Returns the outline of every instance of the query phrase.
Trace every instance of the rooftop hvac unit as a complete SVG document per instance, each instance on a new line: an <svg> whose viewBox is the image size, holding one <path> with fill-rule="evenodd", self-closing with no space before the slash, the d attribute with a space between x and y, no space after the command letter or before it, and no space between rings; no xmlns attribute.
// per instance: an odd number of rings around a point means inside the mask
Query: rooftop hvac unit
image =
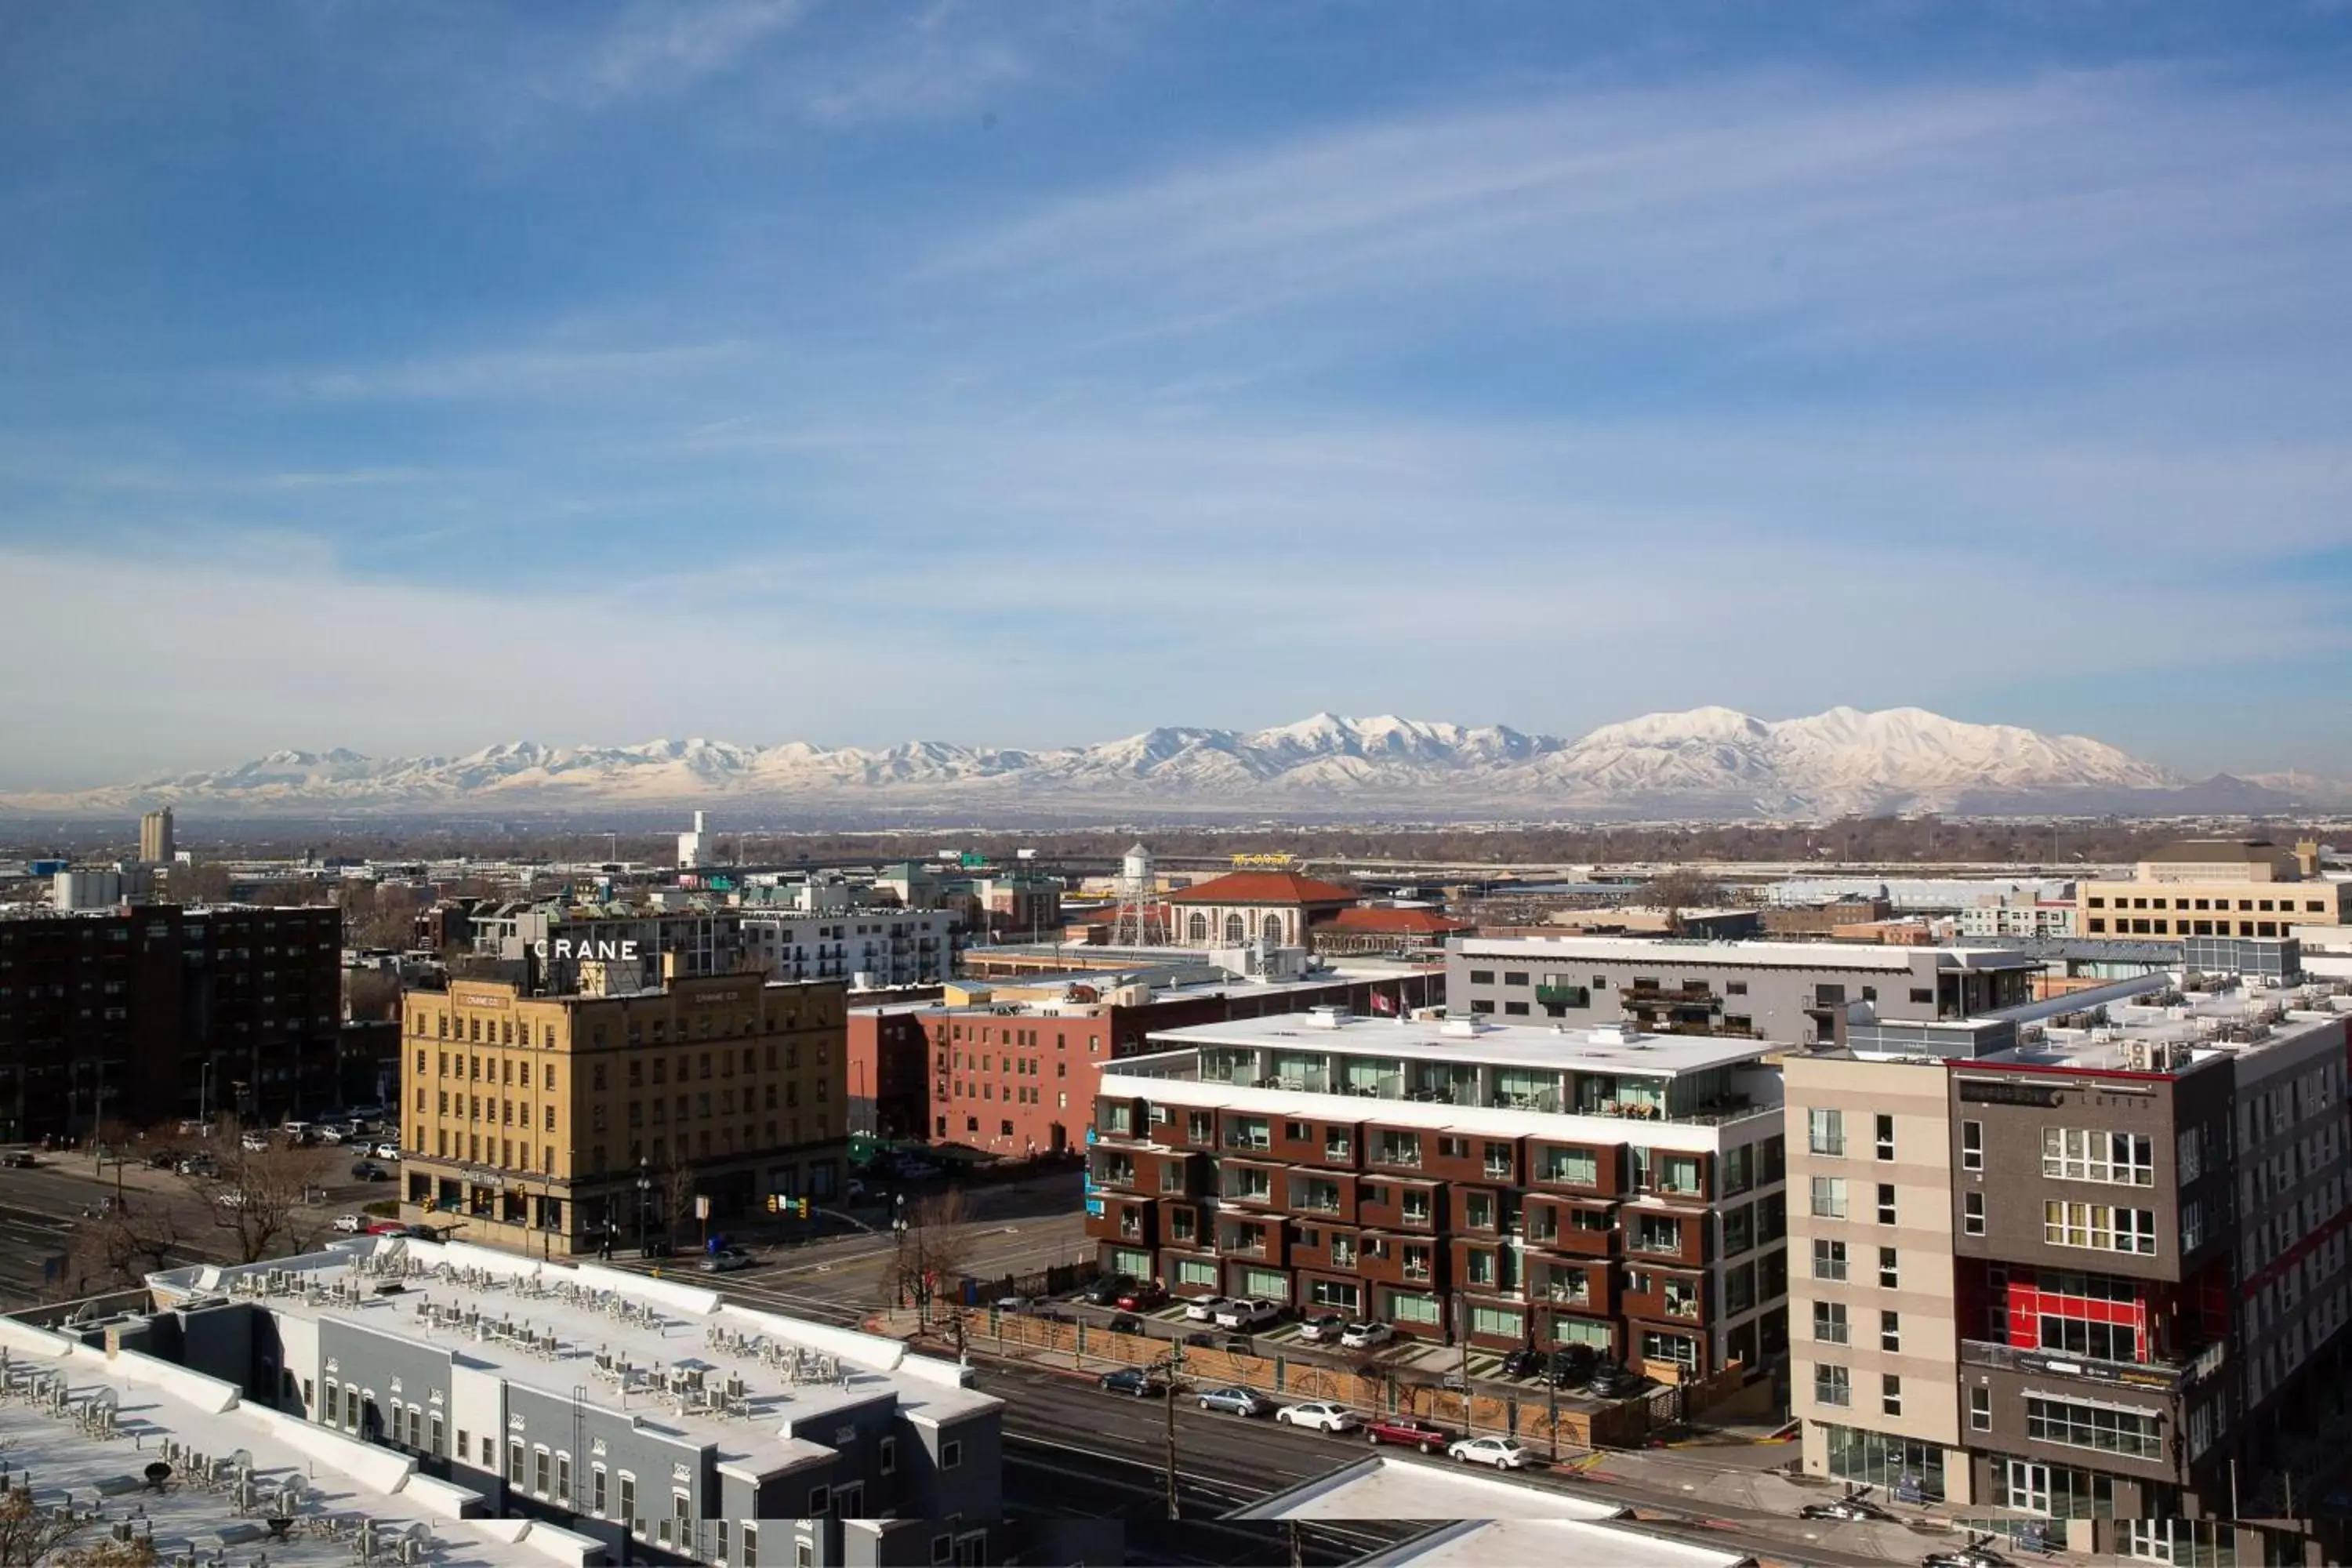
<svg viewBox="0 0 2352 1568"><path fill-rule="evenodd" d="M2123 1058L2126 1069L2135 1071L2151 1071L2151 1043L2142 1038L2129 1038L2123 1043Z"/></svg>

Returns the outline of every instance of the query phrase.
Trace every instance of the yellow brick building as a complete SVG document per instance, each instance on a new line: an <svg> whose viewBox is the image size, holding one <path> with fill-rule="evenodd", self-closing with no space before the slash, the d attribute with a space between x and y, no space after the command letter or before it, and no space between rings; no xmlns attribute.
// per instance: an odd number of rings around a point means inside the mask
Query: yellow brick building
<svg viewBox="0 0 2352 1568"><path fill-rule="evenodd" d="M693 1198L708 1196L713 1226L762 1214L769 1193L827 1201L835 1195L846 1147L845 992L839 982L767 983L755 974L676 978L660 990L624 994L528 995L512 984L454 979L446 991L409 991L403 997L404 1219L437 1225L462 1224L464 1239L554 1256L636 1247L641 1225L651 1237L698 1237Z"/></svg>

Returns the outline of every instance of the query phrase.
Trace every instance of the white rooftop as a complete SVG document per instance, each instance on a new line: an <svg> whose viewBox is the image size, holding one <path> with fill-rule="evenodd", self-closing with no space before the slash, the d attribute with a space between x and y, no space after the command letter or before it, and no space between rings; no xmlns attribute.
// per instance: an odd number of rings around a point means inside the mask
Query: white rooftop
<svg viewBox="0 0 2352 1568"><path fill-rule="evenodd" d="M1979 1065L2046 1066L2122 1071L2181 1071L2229 1055L2252 1053L2309 1038L2315 1030L2341 1031L2352 1008L2352 997L2328 995L2326 987L2253 988L2239 986L2219 991L2171 994L2177 1000L2108 1004L2105 1023L2084 1027L2045 1026L2040 1038L1979 1059Z"/></svg>
<svg viewBox="0 0 2352 1568"><path fill-rule="evenodd" d="M1270 1016L1153 1031L1149 1039L1162 1049L1203 1047L1258 1047L1506 1067L1650 1077L1672 1077L1753 1062L1781 1048L1771 1041L1738 1037L1645 1033L1628 1027L1571 1028L1517 1024L1491 1024L1482 1018L1440 1019L1358 1016L1329 1023L1325 1013Z"/></svg>
<svg viewBox="0 0 2352 1568"><path fill-rule="evenodd" d="M1755 941L1707 941L1680 938L1603 937L1564 934L1455 939L1463 956L1589 958L1603 962L1654 963L1670 970L1675 963L1821 970L1911 971L1916 959L1925 957L1939 969L1979 969L2039 966L2039 961L2006 949Z"/></svg>
<svg viewBox="0 0 2352 1568"><path fill-rule="evenodd" d="M603 1542L554 1526L519 1520L460 1517L479 1493L419 1474L409 1457L240 1399L234 1386L129 1350L113 1355L15 1320L0 1320L0 1347L9 1394L0 1405L0 1458L14 1478L27 1471L36 1505L67 1502L100 1516L71 1545L101 1545L118 1527L151 1539L162 1564L193 1552L201 1563L219 1559L242 1568L265 1557L272 1568L343 1567L358 1560L362 1520L382 1562L401 1563L401 1542L415 1539L414 1562L435 1568L503 1568L532 1562L575 1564L602 1560ZM161 1461L173 1465L167 1490L148 1489L144 1467ZM282 1512L295 1521L284 1541L271 1539L265 1519ZM97 1411L111 1403L111 1436Z"/></svg>
<svg viewBox="0 0 2352 1568"><path fill-rule="evenodd" d="M1625 1508L1458 1465L1382 1456L1367 1458L1238 1510L1234 1517L1251 1520L1344 1521L1367 1519L1449 1521L1447 1527L1376 1556L1384 1568L1404 1564L1490 1568L1498 1563L1608 1563L1613 1568L1731 1568L1748 1560L1738 1554L1664 1539L1622 1523Z"/></svg>
<svg viewBox="0 0 2352 1568"><path fill-rule="evenodd" d="M965 1369L940 1358L912 1354L900 1341L728 1304L715 1289L596 1266L542 1261L465 1244L360 1237L301 1257L236 1268L209 1266L151 1277L150 1284L172 1295L216 1294L253 1300L283 1315L313 1321L332 1318L453 1352L463 1363L568 1403L585 1385L589 1403L719 1449L721 1458L789 1462L801 1430L832 1432L823 1417L850 1405L887 1398L910 1416L950 1420L997 1405L996 1398L964 1386ZM738 1376L744 1385L737 1414L727 1414L715 1398ZM374 1293L389 1279L403 1283L397 1294Z"/></svg>

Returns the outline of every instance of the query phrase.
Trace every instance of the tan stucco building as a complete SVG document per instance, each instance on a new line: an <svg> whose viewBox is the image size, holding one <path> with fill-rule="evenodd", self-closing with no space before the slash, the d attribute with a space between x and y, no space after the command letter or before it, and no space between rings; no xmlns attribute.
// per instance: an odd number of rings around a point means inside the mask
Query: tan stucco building
<svg viewBox="0 0 2352 1568"><path fill-rule="evenodd" d="M1969 1502L1970 1473L1960 1428L1952 1225L1952 1159L1947 1068L1940 1059L1861 1059L1843 1052L1783 1058L1788 1132L1791 1385L1806 1472L1891 1489L1909 1477L1927 1497Z"/></svg>
<svg viewBox="0 0 2352 1568"><path fill-rule="evenodd" d="M554 1255L636 1246L639 1231L663 1238L676 1221L683 1239L698 1240L693 1199L708 1196L713 1227L763 1213L770 1193L828 1201L836 1192L846 1142L845 992L839 982L767 983L755 974L677 978L658 990L623 994L528 995L510 984L454 979L446 991L411 991L403 996L404 1218L435 1224L461 1223L464 1239Z"/></svg>
<svg viewBox="0 0 2352 1568"><path fill-rule="evenodd" d="M2132 880L2083 881L2077 888L2076 931L2091 938L2218 936L2283 938L2296 925L2352 925L2352 883L2324 880L2318 877L2316 845L2305 844L2290 850L2262 840L2186 840L2160 847L2137 865Z"/></svg>

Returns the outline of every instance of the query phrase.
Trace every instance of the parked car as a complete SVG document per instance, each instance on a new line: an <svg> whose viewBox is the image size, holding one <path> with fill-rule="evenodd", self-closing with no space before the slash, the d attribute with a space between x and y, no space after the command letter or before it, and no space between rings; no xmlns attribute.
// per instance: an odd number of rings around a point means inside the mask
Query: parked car
<svg viewBox="0 0 2352 1568"><path fill-rule="evenodd" d="M1141 1318L1132 1313L1121 1312L1113 1317L1108 1326L1112 1333L1139 1336L1144 1335L1146 1331Z"/></svg>
<svg viewBox="0 0 2352 1568"><path fill-rule="evenodd" d="M1083 1300L1092 1305L1103 1307L1114 1306L1121 1295L1131 1289L1137 1284L1133 1276L1101 1276L1087 1287L1083 1294Z"/></svg>
<svg viewBox="0 0 2352 1568"><path fill-rule="evenodd" d="M1137 1281L1120 1293L1116 1300L1116 1305L1122 1310L1132 1311L1150 1310L1164 1303L1167 1298L1164 1289L1151 1282Z"/></svg>
<svg viewBox="0 0 2352 1568"><path fill-rule="evenodd" d="M1502 1362L1501 1372L1505 1378L1516 1380L1538 1376L1548 1369L1549 1359L1544 1352L1528 1348L1523 1348L1508 1353Z"/></svg>
<svg viewBox="0 0 2352 1568"><path fill-rule="evenodd" d="M1104 1391L1128 1394L1135 1398L1161 1397L1168 1393L1167 1385L1159 1378L1140 1368L1128 1367L1104 1373L1099 1380L1099 1385Z"/></svg>
<svg viewBox="0 0 2352 1568"><path fill-rule="evenodd" d="M1425 1455L1433 1454L1447 1447L1452 1440L1449 1431L1414 1416L1400 1414L1372 1419L1363 1428L1370 1445L1391 1444L1414 1447Z"/></svg>
<svg viewBox="0 0 2352 1568"><path fill-rule="evenodd" d="M1211 1321L1217 1310L1227 1304L1230 1299L1220 1295L1189 1299L1184 1305L1184 1316L1189 1321Z"/></svg>
<svg viewBox="0 0 2352 1568"><path fill-rule="evenodd" d="M267 1133L257 1132L246 1132L240 1136L240 1147L247 1152L265 1152L271 1146Z"/></svg>
<svg viewBox="0 0 2352 1568"><path fill-rule="evenodd" d="M398 1161L402 1156L403 1152L398 1142L390 1140L377 1142L373 1147L373 1155L380 1160Z"/></svg>
<svg viewBox="0 0 2352 1568"><path fill-rule="evenodd" d="M1548 1368L1548 1379L1556 1389L1580 1386L1589 1381L1601 1363L1599 1353L1592 1346L1580 1343L1556 1349L1550 1354Z"/></svg>
<svg viewBox="0 0 2352 1568"><path fill-rule="evenodd" d="M362 1216L356 1214L344 1214L336 1217L331 1227L337 1233L351 1235L359 1235L366 1225Z"/></svg>
<svg viewBox="0 0 2352 1568"><path fill-rule="evenodd" d="M1888 1512L1858 1498L1847 1498L1828 1502L1807 1504L1799 1509L1799 1518L1815 1521L1888 1522L1894 1519Z"/></svg>
<svg viewBox="0 0 2352 1568"><path fill-rule="evenodd" d="M1276 1407L1274 1402L1263 1394L1242 1386L1229 1385L1202 1391L1198 1397L1199 1407L1204 1410L1215 1410L1252 1418L1272 1414Z"/></svg>
<svg viewBox="0 0 2352 1568"><path fill-rule="evenodd" d="M1648 1382L1645 1375L1633 1372L1621 1364L1612 1363L1601 1365L1591 1373L1587 1385L1591 1393L1599 1398L1618 1399L1628 1397L1641 1391Z"/></svg>
<svg viewBox="0 0 2352 1568"><path fill-rule="evenodd" d="M1922 1568L2011 1568L2009 1559L1982 1547L1972 1547L1955 1552L1936 1552L1927 1554L1922 1560Z"/></svg>
<svg viewBox="0 0 2352 1568"><path fill-rule="evenodd" d="M1276 1412L1276 1422L1279 1424L1338 1434L1354 1430L1362 1426L1362 1418L1354 1411L1333 1402L1313 1401L1286 1406Z"/></svg>
<svg viewBox="0 0 2352 1568"><path fill-rule="evenodd" d="M30 1151L17 1151L6 1156L5 1163L7 1167L24 1169L37 1168L39 1162Z"/></svg>
<svg viewBox="0 0 2352 1568"><path fill-rule="evenodd" d="M1015 1294L998 1298L992 1305L998 1312L1024 1313L1030 1311L1039 1305L1037 1299L1024 1295Z"/></svg>
<svg viewBox="0 0 2352 1568"><path fill-rule="evenodd" d="M370 1182L386 1182L394 1179L393 1174L383 1167L370 1161L362 1161L352 1166L350 1174L352 1180Z"/></svg>
<svg viewBox="0 0 2352 1568"><path fill-rule="evenodd" d="M1213 1321L1218 1327L1229 1330L1256 1330L1278 1321L1284 1310L1280 1303L1266 1299L1236 1299L1228 1301L1214 1312Z"/></svg>
<svg viewBox="0 0 2352 1568"><path fill-rule="evenodd" d="M365 1234L373 1236L404 1237L411 1234L413 1227L407 1224L396 1220L382 1219L366 1224Z"/></svg>
<svg viewBox="0 0 2352 1568"><path fill-rule="evenodd" d="M697 1263L698 1270L705 1272L718 1272L731 1271L750 1267L756 1261L751 1254L739 1248L726 1247L704 1255Z"/></svg>
<svg viewBox="0 0 2352 1568"><path fill-rule="evenodd" d="M1482 1464L1500 1469L1515 1470L1526 1468L1533 1458L1531 1452L1523 1446L1511 1438L1496 1436L1486 1436L1457 1441L1448 1446L1446 1454L1460 1462Z"/></svg>
<svg viewBox="0 0 2352 1568"><path fill-rule="evenodd" d="M1218 1335L1206 1331L1195 1331L1186 1334L1183 1342L1189 1347L1210 1348L1217 1348L1222 1342Z"/></svg>
<svg viewBox="0 0 2352 1568"><path fill-rule="evenodd" d="M1338 1343L1349 1321L1342 1313L1323 1312L1312 1315L1303 1321L1299 1336L1304 1342L1322 1344Z"/></svg>
<svg viewBox="0 0 2352 1568"><path fill-rule="evenodd" d="M327 1144L340 1144L345 1141L345 1133L341 1128L333 1126L322 1126L311 1130L313 1137L320 1142Z"/></svg>
<svg viewBox="0 0 2352 1568"><path fill-rule="evenodd" d="M1390 1324L1376 1321L1365 1321L1349 1323L1342 1332L1340 1342L1344 1348L1358 1350L1374 1348L1386 1342L1393 1337L1394 1331Z"/></svg>

